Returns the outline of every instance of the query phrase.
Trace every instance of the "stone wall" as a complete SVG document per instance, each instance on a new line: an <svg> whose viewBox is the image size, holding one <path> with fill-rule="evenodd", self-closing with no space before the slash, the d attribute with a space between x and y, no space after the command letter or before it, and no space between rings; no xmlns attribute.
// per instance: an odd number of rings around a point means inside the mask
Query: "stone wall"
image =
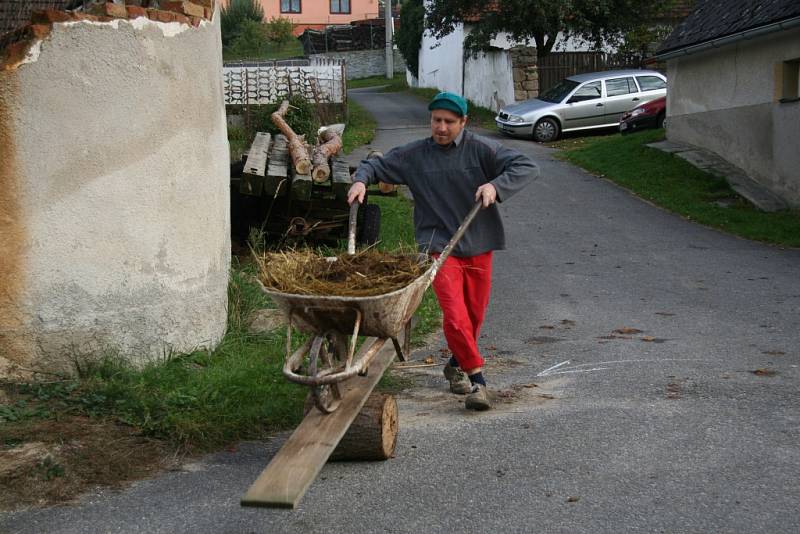
<svg viewBox="0 0 800 534"><path fill-rule="evenodd" d="M535 47L514 47L509 50L511 57L514 88L514 98L516 102L538 97L539 93L539 76L537 66L537 56Z"/></svg>
<svg viewBox="0 0 800 534"><path fill-rule="evenodd" d="M346 63L346 71L347 79L354 79L375 76L386 75L386 56L385 49L373 49L371 50L364 50L340 52L332 52L320 54L314 54L308 57L345 59ZM406 65L402 55L395 49L393 62L395 74L404 74L406 71Z"/></svg>
<svg viewBox="0 0 800 534"><path fill-rule="evenodd" d="M164 10L140 11L115 4L105 4L106 14L43 13L5 52L0 76L0 376L12 375L21 368L69 372L77 360L114 353L138 364L168 355L216 345L225 332L228 276L230 264L229 161L221 75L222 71L219 12L209 21L201 5L184 2L173 4L197 15Z"/></svg>

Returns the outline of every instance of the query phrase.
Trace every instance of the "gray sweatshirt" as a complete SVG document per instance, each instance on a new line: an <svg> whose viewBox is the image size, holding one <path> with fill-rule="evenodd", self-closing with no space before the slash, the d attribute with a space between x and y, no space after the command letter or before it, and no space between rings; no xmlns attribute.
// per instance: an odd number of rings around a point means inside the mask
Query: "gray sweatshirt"
<svg viewBox="0 0 800 534"><path fill-rule="evenodd" d="M497 202L504 202L538 176L538 168L530 158L491 139L463 130L450 146L441 146L430 137L392 149L385 156L362 161L354 175L354 180L370 185L381 181L386 183L407 185L415 198L414 215L415 238L421 251L430 253L441 252L475 203L474 197L478 187L491 182L497 190ZM494 204L479 212L453 252L454 256L467 257L505 248L505 235L498 207Z"/></svg>

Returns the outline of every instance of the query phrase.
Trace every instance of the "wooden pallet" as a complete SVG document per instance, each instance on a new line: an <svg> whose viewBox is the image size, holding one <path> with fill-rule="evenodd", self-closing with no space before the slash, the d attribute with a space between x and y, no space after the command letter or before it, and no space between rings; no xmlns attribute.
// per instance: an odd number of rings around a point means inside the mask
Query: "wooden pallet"
<svg viewBox="0 0 800 534"><path fill-rule="evenodd" d="M337 410L326 415L313 408L241 499L241 506L294 508L306 492L361 410L375 386L396 355L395 347L385 339L366 338L356 360L374 343L381 343L382 347L372 360L366 377L356 376L339 385L343 391L341 404Z"/></svg>

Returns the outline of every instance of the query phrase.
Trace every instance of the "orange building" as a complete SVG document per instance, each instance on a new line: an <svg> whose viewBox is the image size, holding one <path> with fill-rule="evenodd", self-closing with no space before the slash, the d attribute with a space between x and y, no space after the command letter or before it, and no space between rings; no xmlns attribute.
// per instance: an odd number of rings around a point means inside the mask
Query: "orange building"
<svg viewBox="0 0 800 534"><path fill-rule="evenodd" d="M379 14L378 0L261 0L267 22L271 17L282 17L289 18L295 24L294 35L301 35L306 28L317 29L324 29L327 25L342 24L348 24L354 21L377 18Z"/></svg>

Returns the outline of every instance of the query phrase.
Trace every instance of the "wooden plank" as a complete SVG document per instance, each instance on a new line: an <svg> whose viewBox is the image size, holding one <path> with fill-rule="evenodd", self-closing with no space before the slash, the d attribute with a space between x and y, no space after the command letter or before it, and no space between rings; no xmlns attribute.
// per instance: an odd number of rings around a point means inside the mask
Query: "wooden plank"
<svg viewBox="0 0 800 534"><path fill-rule="evenodd" d="M344 202L347 198L347 194L352 184L352 180L347 161L340 155L338 155L333 158L333 163L331 171L333 190L337 200Z"/></svg>
<svg viewBox="0 0 800 534"><path fill-rule="evenodd" d="M251 146L246 159L240 186L240 192L247 195L260 196L263 190L264 179L267 163L268 153L270 146L271 134L264 132L258 132Z"/></svg>
<svg viewBox="0 0 800 534"><path fill-rule="evenodd" d="M289 159L288 148L288 139L282 134L276 134L269 157L269 161L264 184L264 194L270 197L285 195L288 190L288 163Z"/></svg>
<svg viewBox="0 0 800 534"><path fill-rule="evenodd" d="M310 174L296 174L295 169L290 169L290 174L292 175L291 188L292 198L301 201L307 201L311 199L311 194L313 183L312 178Z"/></svg>
<svg viewBox="0 0 800 534"><path fill-rule="evenodd" d="M366 338L358 355L362 355L373 341L384 344L372 360L367 377L356 376L339 385L344 388L341 404L337 410L330 414L324 415L316 409L311 410L287 441L252 485L241 500L241 506L274 507L294 508L312 483L358 414L380 378L392 362L396 354L392 343L386 343L387 339Z"/></svg>

